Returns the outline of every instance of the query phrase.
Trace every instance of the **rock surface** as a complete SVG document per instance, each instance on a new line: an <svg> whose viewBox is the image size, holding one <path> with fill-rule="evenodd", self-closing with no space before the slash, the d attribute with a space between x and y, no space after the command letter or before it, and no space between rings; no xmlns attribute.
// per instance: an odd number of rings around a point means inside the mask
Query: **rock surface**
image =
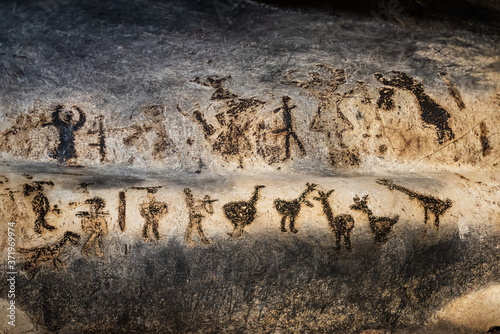
<svg viewBox="0 0 500 334"><path fill-rule="evenodd" d="M3 282L15 271L19 317L33 331L66 333L251 332L391 332L482 333L496 325L498 305L491 294L500 285L500 159L500 32L466 30L402 17L397 3L392 5L392 20L375 11L369 19L282 10L247 1L217 1L212 4L178 1L162 4L151 1L86 1L76 4L56 0L1 3L0 168L0 249L9 250L9 227L15 230L15 267L4 257Z"/></svg>

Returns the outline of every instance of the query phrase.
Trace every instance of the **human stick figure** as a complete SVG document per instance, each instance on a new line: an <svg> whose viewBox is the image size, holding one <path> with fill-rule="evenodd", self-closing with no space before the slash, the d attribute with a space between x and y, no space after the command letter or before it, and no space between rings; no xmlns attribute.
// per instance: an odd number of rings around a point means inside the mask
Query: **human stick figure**
<svg viewBox="0 0 500 334"><path fill-rule="evenodd" d="M76 159L77 157L74 146L75 136L75 132L83 126L86 120L84 112L77 106L73 106L72 108L79 112L79 120L75 123L73 120L73 112L69 110L63 105L58 105L52 115L52 123L43 124L45 126L54 125L57 129L59 133L59 143L52 156L61 163L65 163L72 159Z"/></svg>
<svg viewBox="0 0 500 334"><path fill-rule="evenodd" d="M157 186L158 187L133 187L133 189L140 189L147 190L147 201L142 202L140 205L140 212L141 216L145 219L145 223L143 229L143 237L146 242L150 241L149 240L149 232L150 226L154 237L155 235L156 240L160 240L159 230L158 232L159 225L159 221L162 217L168 213L168 207L167 203L157 201L155 195L161 187Z"/></svg>
<svg viewBox="0 0 500 334"><path fill-rule="evenodd" d="M212 200L208 194L202 199L194 199L192 192L188 187L184 189L186 203L188 207L189 211L189 223L185 235L185 242L189 244L193 244L192 238L192 234L194 229L196 228L201 242L204 244L210 244L212 240L210 240L205 237L201 223L206 214L210 215L214 214L213 203L218 200Z"/></svg>
<svg viewBox="0 0 500 334"><path fill-rule="evenodd" d="M98 196L85 200L85 204L90 204L90 211L79 212L75 215L82 218L81 226L84 232L90 236L87 241L82 250L82 254L86 256L91 256L92 250L93 248L97 257L103 257L102 242L102 237L108 233L108 226L105 217L109 214L102 211L106 205L104 200Z"/></svg>
<svg viewBox="0 0 500 334"><path fill-rule="evenodd" d="M37 192L36 193L31 202L33 211L36 215L34 226L34 231L39 234L41 234L43 228L49 231L53 231L57 228L48 224L45 218L50 209L50 205L47 197L43 192L43 185L47 185L54 186L52 181L47 182L45 181L36 181L31 184L24 184L23 188L25 196L30 196L33 192Z"/></svg>
<svg viewBox="0 0 500 334"><path fill-rule="evenodd" d="M272 131L272 133L277 134L285 134L285 157L284 161L291 157L290 150L290 137L293 137L302 154L305 155L306 153L305 149L302 143L299 139L293 128L293 120L291 112L296 107L295 105L291 106L288 104L291 98L287 96L282 96L282 106L274 110L273 112L276 113L282 110L283 114L283 119L285 127L277 130Z"/></svg>

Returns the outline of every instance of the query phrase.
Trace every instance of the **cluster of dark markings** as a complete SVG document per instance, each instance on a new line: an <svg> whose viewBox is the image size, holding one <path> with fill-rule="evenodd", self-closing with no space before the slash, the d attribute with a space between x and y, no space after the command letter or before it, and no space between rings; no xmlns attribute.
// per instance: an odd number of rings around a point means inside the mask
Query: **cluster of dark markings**
<svg viewBox="0 0 500 334"><path fill-rule="evenodd" d="M200 110L194 110L191 114L183 113L200 126L205 138L211 146L212 152L221 156L228 161L238 161L243 169L243 162L249 155L254 153L259 155L270 164L292 160L292 149L295 145L301 156L308 154L307 149L296 130L292 98L286 95L281 97L281 106L271 111L282 115L281 120L275 120L282 124L275 128L256 117L257 111L263 109L267 103L254 97L243 98L226 88L225 84L231 77L210 76L204 79L196 78L191 82L213 89L210 100L216 103L217 112L215 116L217 125ZM318 100L318 105L309 127L309 131L322 133L327 137L330 161L333 167L358 166L360 162L359 149L347 143L345 139L345 133L354 130L353 124L341 109L340 103L357 95L355 91L361 91L362 104L372 105L365 82L359 80L356 87L345 93L338 93L338 88L347 83L348 75L343 69L337 69L325 64L316 64L317 71L309 72L310 80L301 80L294 78L297 70L289 70L283 76L281 84L303 88ZM441 144L454 139L455 135L449 125L450 113L426 93L421 83L406 73L392 70L388 75L374 74L376 80L384 86L379 89L375 107L386 112L395 109L394 95L397 89L409 92L415 98L423 125L435 129L437 136L437 142ZM168 136L164 123L166 107L162 105L146 105L140 107L140 112L147 121L142 124L136 123L125 128L105 129L104 115L97 115L86 134L97 136L97 141L87 145L98 148L101 163L106 161L106 132L126 131L123 141L124 146L136 146L141 152L143 145L143 136L154 131L156 138L152 146L152 158L162 159L176 151L174 141ZM50 122L42 125L55 127L59 135L57 146L52 149L51 157L64 164L75 164L77 160L75 145L75 134L86 124L86 116L83 110L77 106L58 105L52 113ZM459 109L465 109L465 104L458 90L444 73L440 73ZM481 142L484 157L491 152L491 144L488 140L488 131L484 122L481 126ZM193 145L193 138L187 138L189 145ZM382 149L377 152L383 155L386 150ZM357 117L363 117L360 113Z"/></svg>
<svg viewBox="0 0 500 334"><path fill-rule="evenodd" d="M319 189L317 184L307 182L304 191L295 199L286 200L278 198L274 200L274 207L281 217L280 228L281 232L298 233L295 223L303 205L314 207L307 199L308 195L317 192L313 199L321 204L322 210L335 239L335 249L340 252L343 239L345 250L351 250L351 235L355 225L353 217L346 213L335 215L329 200L334 189L327 191ZM108 232L107 217L109 213L104 211L106 204L101 197L92 197L82 203L90 206L90 210L77 212L76 216L80 218L82 230L88 237L82 249L82 255L100 257L104 255L102 245L103 238ZM218 200L206 195L202 198L196 198L191 189L186 187L183 191L189 214L189 222L184 236L186 244L193 244L193 232L196 232L201 243L206 245L212 242L205 235L202 224L204 218L214 213L213 203ZM156 199L156 195L161 186L131 187L132 190L146 190L147 198L139 204L140 215L144 218L143 235L144 242L150 241L150 229L155 241L161 238L158 230L160 222L168 213L168 204ZM226 203L222 207L223 213L235 228L228 236L238 238L243 236L245 227L253 223L257 215L257 204L260 198L260 192L264 185L256 185L250 199ZM419 193L397 184L387 179L380 179L375 182L390 189L402 192L419 203L424 210L424 224L430 220L429 213L434 214L434 227L439 228L440 217L452 206L452 201L448 199L442 200L436 197ZM59 255L61 248L68 244L77 245L81 236L73 232L66 232L61 240L52 245L28 249L21 249L20 252L28 254L25 266L33 273L37 270L39 262L50 261L57 270L62 264ZM376 244L385 244L399 218L398 214L392 217L375 216L368 204L369 194L362 197L356 195L349 209L365 213ZM52 182L39 181L24 185L24 196L30 196L35 191L37 195L32 198L33 211L36 216L34 228L37 233L41 233L42 229L51 230L56 229L45 221L45 217L50 207L48 200L43 191L43 185L54 186ZM126 194L121 190L118 194L118 222L121 232L126 230L125 220ZM288 219L288 230L286 225Z"/></svg>

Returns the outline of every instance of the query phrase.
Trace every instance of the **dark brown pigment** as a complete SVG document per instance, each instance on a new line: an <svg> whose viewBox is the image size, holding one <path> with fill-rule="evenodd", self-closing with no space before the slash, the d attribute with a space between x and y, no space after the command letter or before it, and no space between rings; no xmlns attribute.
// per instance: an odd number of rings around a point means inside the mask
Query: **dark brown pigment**
<svg viewBox="0 0 500 334"><path fill-rule="evenodd" d="M226 217L230 220L234 227L234 230L228 235L235 238L242 236L244 227L250 224L254 221L256 214L256 204L259 199L259 189L266 187L263 185L256 185L253 194L249 201L242 201L232 202L228 203L223 206L223 211Z"/></svg>
<svg viewBox="0 0 500 334"><path fill-rule="evenodd" d="M295 220L300 212L302 203L310 207L314 207L310 202L306 200L306 196L316 188L317 184L311 184L307 183L306 186L307 188L301 193L299 197L293 200L288 201L280 199L274 199L274 206L278 212L282 217L280 226L281 232L288 232L285 226L287 218L289 219L289 232L293 233L297 233L298 231L295 227Z"/></svg>

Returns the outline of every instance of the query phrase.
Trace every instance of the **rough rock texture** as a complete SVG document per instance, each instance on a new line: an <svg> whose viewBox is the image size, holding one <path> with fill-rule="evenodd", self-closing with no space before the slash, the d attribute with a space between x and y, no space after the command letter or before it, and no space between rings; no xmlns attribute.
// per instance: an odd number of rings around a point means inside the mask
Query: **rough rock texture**
<svg viewBox="0 0 500 334"><path fill-rule="evenodd" d="M428 23L404 16L402 3L391 2L365 19L285 10L245 1L183 2L124 1L72 3L56 0L46 2L26 1L0 4L0 160L0 249L9 250L8 227L15 228L17 331L73 333L246 332L391 332L482 333L500 324L498 295L500 254L500 86L500 30L493 24L484 29L462 29L443 23ZM7 313L9 285L0 286L2 311ZM5 255L1 277L4 283L12 270Z"/></svg>

